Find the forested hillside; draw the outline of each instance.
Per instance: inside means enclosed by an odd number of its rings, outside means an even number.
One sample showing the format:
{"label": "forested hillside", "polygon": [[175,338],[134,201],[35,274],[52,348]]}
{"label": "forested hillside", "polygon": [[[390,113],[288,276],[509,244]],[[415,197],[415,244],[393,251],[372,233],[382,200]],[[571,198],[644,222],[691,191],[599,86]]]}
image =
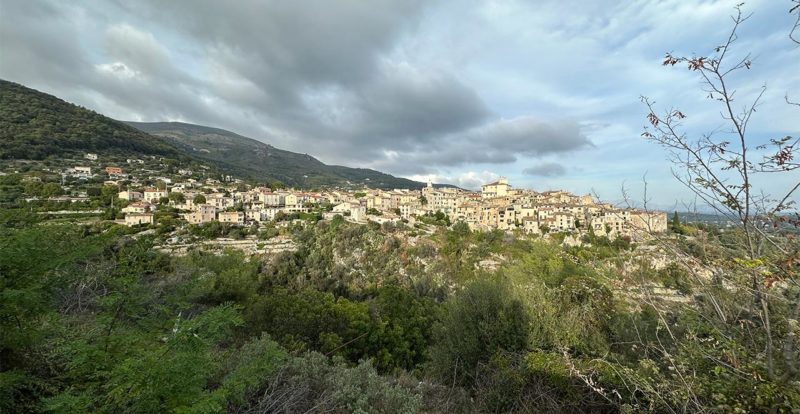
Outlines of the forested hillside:
{"label": "forested hillside", "polygon": [[115,120],[52,96],[9,81],[0,80],[0,159],[26,159],[39,160],[52,156],[62,156],[84,152],[93,152],[134,157],[149,155],[200,160],[218,170],[237,177],[267,183],[279,182],[285,185],[305,188],[333,186],[369,186],[375,188],[420,188],[425,184],[368,169],[326,165],[310,155],[295,153],[275,148],[267,144],[223,130],[195,125],[179,123],[126,123]]}
{"label": "forested hillside", "polygon": [[42,159],[49,156],[58,156],[71,152],[109,152],[117,154],[175,156],[179,154],[175,148],[161,140],[122,123],[49,95],[9,81],[0,80],[0,159]]}

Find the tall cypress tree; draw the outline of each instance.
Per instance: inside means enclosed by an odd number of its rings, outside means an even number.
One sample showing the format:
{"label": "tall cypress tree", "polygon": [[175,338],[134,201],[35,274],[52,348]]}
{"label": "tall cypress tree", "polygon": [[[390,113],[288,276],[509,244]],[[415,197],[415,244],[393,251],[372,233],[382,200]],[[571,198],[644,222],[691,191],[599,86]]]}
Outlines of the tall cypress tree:
{"label": "tall cypress tree", "polygon": [[675,211],[672,218],[671,223],[671,227],[673,231],[677,231],[681,226],[679,215],[678,215],[677,211]]}

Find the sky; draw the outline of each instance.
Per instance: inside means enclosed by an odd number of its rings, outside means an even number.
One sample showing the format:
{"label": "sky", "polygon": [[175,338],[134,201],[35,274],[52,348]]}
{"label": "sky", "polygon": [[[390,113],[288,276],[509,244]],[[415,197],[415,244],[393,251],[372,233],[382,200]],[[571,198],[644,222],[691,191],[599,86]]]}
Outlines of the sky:
{"label": "sky", "polygon": [[[688,0],[561,0],[545,1],[401,0],[350,1],[246,0],[96,1],[0,0],[0,76],[121,120],[144,121],[181,121],[226,129],[292,151],[310,154],[327,163],[374,169],[422,181],[447,182],[471,189],[505,175],[514,186],[539,190],[564,189],[579,194],[594,193],[604,200],[619,201],[623,185],[633,200],[665,208],[694,199],[673,177],[665,150],[641,137],[647,111],[639,97],[648,96],[662,109],[678,108],[687,115],[685,131],[692,137],[724,127],[718,103],[707,99],[696,72],[660,65],[665,53],[707,55],[728,35],[736,1]],[[787,37],[795,19],[788,14],[791,0],[752,0],[742,7],[753,16],[741,27],[733,54],[752,56],[753,68],[730,79],[742,106],[764,85],[767,89],[749,130],[752,146],[788,135],[800,136],[800,112],[783,102],[786,95],[800,97],[800,48]],[[756,183],[769,193],[777,193],[800,180],[795,173],[768,177]]]}

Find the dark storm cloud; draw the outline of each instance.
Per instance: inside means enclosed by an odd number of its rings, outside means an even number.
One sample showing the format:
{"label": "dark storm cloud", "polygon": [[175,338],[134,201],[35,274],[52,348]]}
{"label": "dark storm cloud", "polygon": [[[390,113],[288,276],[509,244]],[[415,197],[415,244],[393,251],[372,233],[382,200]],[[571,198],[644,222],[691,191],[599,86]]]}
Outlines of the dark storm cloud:
{"label": "dark storm cloud", "polygon": [[[196,40],[211,48],[235,52],[246,59],[231,63],[249,77],[264,81],[287,80],[316,83],[359,83],[373,74],[377,59],[394,45],[399,35],[417,20],[424,2],[420,0],[386,0],[367,2],[358,0],[326,1],[310,3],[290,0],[267,1],[257,0],[242,0],[234,2],[221,2],[213,0],[120,2],[121,6],[175,29],[182,30]],[[259,70],[252,70],[254,64]]]}
{"label": "dark storm cloud", "polygon": [[526,175],[545,177],[555,177],[562,176],[566,174],[566,170],[561,164],[555,163],[543,163],[538,165],[524,169],[522,172]]}
{"label": "dark storm cloud", "polygon": [[425,141],[429,136],[463,130],[483,121],[489,114],[488,109],[475,91],[447,74],[425,74],[401,69],[368,85],[360,94],[360,134],[367,136],[379,136],[391,139],[407,137],[417,141]]}
{"label": "dark storm cloud", "polygon": [[[424,162],[432,162],[437,159],[440,165],[454,166],[469,163],[511,163],[524,156],[534,157],[571,151],[591,146],[590,142],[576,122],[570,121],[545,121],[530,117],[522,117],[511,119],[504,119],[449,136],[426,147],[417,148],[415,159]],[[437,151],[428,151],[432,148]]]}
{"label": "dark storm cloud", "polygon": [[214,89],[237,105],[247,105],[252,111],[265,111],[265,122],[274,128],[290,132],[282,137],[267,137],[293,149],[308,148],[309,141],[315,142],[330,159],[366,161],[380,156],[383,151],[406,151],[412,146],[440,135],[472,127],[485,120],[490,112],[474,90],[447,73],[432,73],[386,60],[401,36],[415,26],[422,11],[423,1],[384,1],[368,4],[358,1],[320,2],[311,7],[301,2],[285,1],[268,2],[252,1],[237,2],[235,6],[212,1],[192,2],[128,6],[156,20],[173,22],[173,27],[202,42],[202,47],[219,69],[230,77],[244,79],[248,87],[232,93],[224,82]]}
{"label": "dark storm cloud", "polygon": [[416,28],[429,2],[404,0],[315,2],[247,0],[228,2],[205,0],[92,3],[83,7],[60,2],[3,0],[0,22],[3,46],[0,76],[51,92],[115,117],[148,121],[181,120],[230,129],[293,151],[311,153],[325,160],[358,166],[371,166],[397,173],[426,171],[441,166],[458,166],[471,163],[510,163],[523,156],[539,156],[578,149],[590,144],[575,122],[547,122],[530,117],[498,120],[474,88],[446,70],[418,67],[392,54],[400,42]]}
{"label": "dark storm cloud", "polygon": [[[396,169],[401,173],[412,173],[416,165],[457,166],[468,164],[505,164],[514,162],[523,157],[537,157],[568,152],[593,146],[583,133],[579,124],[573,121],[545,121],[530,117],[521,117],[496,121],[455,134],[448,135],[431,141],[377,163],[380,167]],[[431,172],[430,170],[418,170],[421,174]],[[402,166],[410,166],[407,170]]]}
{"label": "dark storm cloud", "polygon": [[463,162],[478,162],[493,163],[512,162],[520,156],[529,156],[533,157],[570,151],[590,146],[590,140],[582,133],[579,123],[572,121],[546,121],[532,117],[521,117],[501,120],[467,132],[462,138],[465,143],[460,152],[452,154],[448,164],[457,164]]}

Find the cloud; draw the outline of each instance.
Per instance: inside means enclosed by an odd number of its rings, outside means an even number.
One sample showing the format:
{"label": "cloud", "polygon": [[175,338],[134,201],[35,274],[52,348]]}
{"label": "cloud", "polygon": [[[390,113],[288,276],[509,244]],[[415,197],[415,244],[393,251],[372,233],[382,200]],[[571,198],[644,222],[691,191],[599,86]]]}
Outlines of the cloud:
{"label": "cloud", "polygon": [[563,120],[545,121],[533,116],[523,116],[511,119],[501,119],[457,133],[450,134],[425,141],[404,151],[396,151],[389,157],[382,158],[372,165],[376,168],[383,168],[409,174],[421,174],[421,166],[456,167],[471,164],[511,164],[522,158],[534,158],[550,155],[567,153],[592,146],[588,138],[583,134],[581,126],[575,121]]}
{"label": "cloud", "polygon": [[566,174],[566,170],[561,164],[548,162],[524,169],[522,172],[526,175],[545,177],[557,177],[562,176]]}
{"label": "cloud", "polygon": [[404,138],[423,142],[432,135],[462,130],[476,125],[488,117],[489,112],[484,103],[475,91],[451,75],[444,73],[430,73],[406,64],[388,65],[379,79],[366,85],[359,93],[359,118],[358,133],[365,136],[381,136],[389,139]]}
{"label": "cloud", "polygon": [[86,76],[89,66],[89,57],[77,40],[79,30],[76,26],[77,17],[74,10],[65,3],[58,3],[23,1],[3,1],[0,7],[0,47],[2,54],[0,61],[0,76],[29,84],[46,85],[60,90],[67,85],[80,84]]}
{"label": "cloud", "polygon": [[177,69],[170,59],[167,49],[151,33],[137,29],[127,24],[117,24],[109,27],[105,35],[106,51],[110,60],[114,61],[111,65],[125,68],[124,73],[132,72],[139,76],[143,76],[156,82],[164,83],[169,82],[178,82],[183,83],[190,81],[191,77]]}
{"label": "cloud", "polygon": [[452,184],[464,189],[477,190],[484,184],[495,181],[500,178],[499,174],[489,171],[467,171],[457,175],[443,175],[437,174],[415,175],[408,177],[411,179],[422,182],[426,182],[430,181],[435,183]]}

